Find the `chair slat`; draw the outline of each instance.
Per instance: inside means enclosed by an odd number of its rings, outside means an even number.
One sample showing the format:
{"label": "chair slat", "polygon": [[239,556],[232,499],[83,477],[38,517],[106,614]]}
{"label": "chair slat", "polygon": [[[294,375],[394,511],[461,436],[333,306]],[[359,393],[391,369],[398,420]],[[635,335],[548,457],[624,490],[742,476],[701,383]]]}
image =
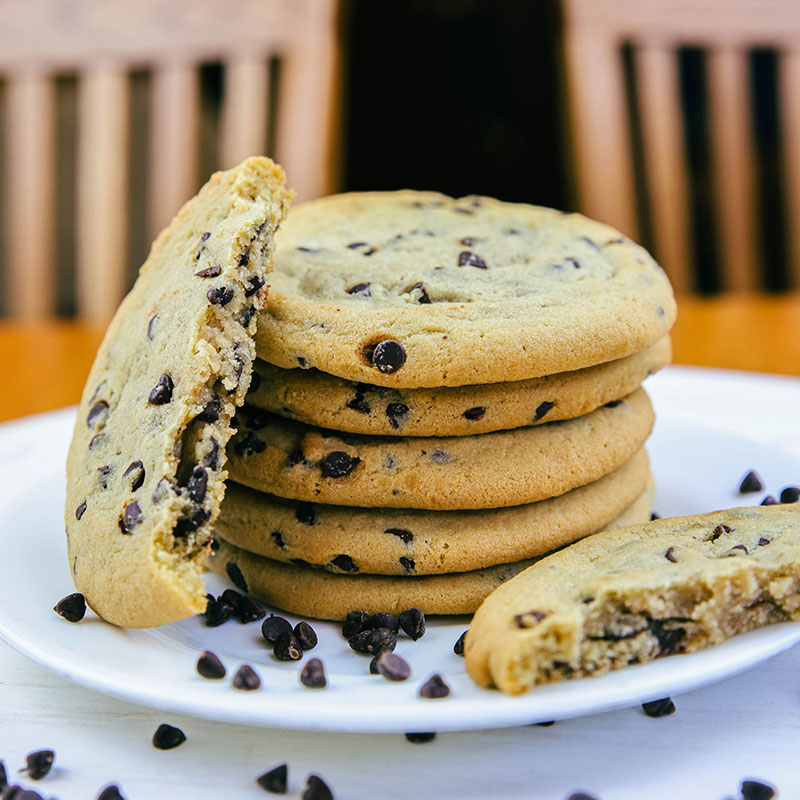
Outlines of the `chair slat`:
{"label": "chair slat", "polygon": [[800,288],[800,50],[796,49],[782,54],[780,62],[780,100],[782,112],[784,157],[786,172],[786,193],[788,204],[787,220],[790,246],[791,284],[794,288]]}
{"label": "chair slat", "polygon": [[675,48],[658,44],[646,44],[636,49],[638,102],[641,113],[644,144],[645,171],[651,206],[656,255],[669,276],[675,291],[682,293],[691,291],[690,263],[687,167],[682,124]]}
{"label": "chair slat", "polygon": [[232,167],[248,156],[267,152],[267,119],[269,80],[269,67],[266,55],[248,55],[229,60],[225,65],[225,93],[222,112],[220,157],[222,169]]}
{"label": "chair slat", "polygon": [[127,236],[127,195],[129,160],[129,86],[127,73],[115,66],[99,66],[81,75],[79,83],[77,190],[77,277],[79,314],[87,319],[106,320],[112,315],[126,288]]}
{"label": "chair slat", "polygon": [[716,196],[719,212],[725,289],[744,291],[756,288],[760,260],[758,256],[756,230],[756,209],[754,183],[754,147],[750,115],[749,80],[746,52],[730,48],[720,48],[709,53],[708,65],[712,151]]}
{"label": "chair slat", "polygon": [[199,182],[199,84],[197,68],[192,64],[166,64],[154,70],[151,81],[151,113],[149,133],[148,174],[148,224],[149,238],[154,239],[158,232],[166,226],[181,207],[197,190]]}
{"label": "chair slat", "polygon": [[7,180],[5,187],[6,196],[8,308],[10,314],[26,318],[43,317],[54,313],[56,292],[55,248],[56,229],[56,154],[55,83],[45,75],[31,74],[13,77],[7,85],[7,144],[5,158]]}

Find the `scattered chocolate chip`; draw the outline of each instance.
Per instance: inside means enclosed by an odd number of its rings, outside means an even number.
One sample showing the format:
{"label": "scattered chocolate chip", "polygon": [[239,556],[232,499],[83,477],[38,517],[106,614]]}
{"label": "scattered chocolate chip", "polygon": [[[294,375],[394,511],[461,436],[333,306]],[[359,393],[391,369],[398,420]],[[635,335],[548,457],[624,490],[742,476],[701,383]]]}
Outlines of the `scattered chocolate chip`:
{"label": "scattered chocolate chip", "polygon": [[450,688],[440,674],[434,674],[420,687],[418,693],[421,698],[428,699],[438,699],[447,697],[450,693]]}
{"label": "scattered chocolate chip", "polygon": [[261,788],[270,793],[277,794],[284,794],[287,792],[288,778],[288,765],[284,763],[264,773],[256,778],[256,782]]}
{"label": "scattered chocolate chip", "polygon": [[751,493],[763,491],[764,487],[761,479],[755,471],[750,471],[743,479],[739,487],[739,493]]}
{"label": "scattered chocolate chip", "polygon": [[393,528],[385,529],[384,532],[396,536],[401,539],[404,543],[408,543],[412,541],[414,537],[412,533],[405,529]]}
{"label": "scattered chocolate chip", "polygon": [[340,478],[350,474],[360,461],[359,457],[354,457],[343,451],[332,451],[325,456],[322,460],[321,465],[322,476],[326,478]]}
{"label": "scattered chocolate chip", "polygon": [[258,690],[261,686],[261,680],[259,676],[251,666],[244,664],[236,672],[232,680],[232,686],[238,690],[249,691]]}
{"label": "scattered chocolate chip", "polygon": [[514,615],[514,620],[518,628],[526,628],[531,627],[542,620],[547,616],[547,613],[539,610],[532,610],[527,612]]}
{"label": "scattered chocolate chip", "polygon": [[361,294],[368,298],[371,294],[370,287],[371,285],[368,281],[363,283],[358,283],[345,290],[349,294]]}
{"label": "scattered chocolate chip", "polygon": [[187,489],[190,499],[194,502],[200,504],[205,498],[207,489],[208,475],[207,470],[200,465],[194,468],[187,484]]}
{"label": "scattered chocolate chip", "polygon": [[366,618],[363,623],[362,630],[373,630],[379,628],[386,628],[394,632],[399,631],[399,620],[395,615],[383,612],[379,612],[371,615]]}
{"label": "scattered chocolate chip", "polygon": [[248,456],[263,452],[266,448],[266,443],[257,436],[252,430],[248,430],[245,434],[234,443],[234,451],[237,455],[244,456]]}
{"label": "scattered chocolate chip", "polygon": [[360,571],[358,566],[349,555],[343,554],[339,554],[332,559],[330,563],[342,571],[351,573]]}
{"label": "scattered chocolate chip", "polygon": [[387,628],[370,629],[363,630],[351,637],[348,641],[350,647],[356,652],[373,655],[379,653],[382,649],[395,650],[397,636],[396,632]]}
{"label": "scattered chocolate chip", "polygon": [[800,487],[792,486],[788,486],[783,489],[780,494],[780,503],[785,504],[794,503],[800,501]]}
{"label": "scattered chocolate chip", "polygon": [[396,682],[407,680],[411,674],[411,670],[408,664],[403,658],[389,650],[384,650],[379,653],[375,662],[375,667],[376,673],[381,675],[388,680]]}
{"label": "scattered chocolate chip", "polygon": [[303,651],[313,650],[317,645],[318,639],[316,633],[310,625],[304,621],[300,621],[295,627],[293,632],[299,643]]}
{"label": "scattered chocolate chip", "polygon": [[301,671],[299,677],[300,683],[308,688],[315,689],[325,688],[327,684],[323,662],[317,658],[311,658]]}
{"label": "scattered chocolate chip", "polygon": [[764,537],[760,537],[758,541],[758,546],[765,546],[769,544],[770,544],[770,540]]}
{"label": "scattered chocolate chip", "polygon": [[307,785],[302,796],[302,800],[334,800],[333,793],[324,781],[318,775],[310,774],[307,779]]}
{"label": "scattered chocolate chip", "polygon": [[771,800],[778,795],[775,788],[760,781],[749,779],[741,781],[740,792],[742,796],[742,800]]}
{"label": "scattered chocolate chip", "polygon": [[592,795],[590,795],[584,792],[580,791],[580,792],[573,793],[565,800],[598,800],[598,798]]}
{"label": "scattered chocolate chip", "polygon": [[196,665],[196,670],[198,674],[205,678],[215,680],[224,678],[227,672],[225,667],[221,660],[212,652],[208,651],[204,651],[197,660]]}
{"label": "scattered chocolate chip", "polygon": [[345,638],[350,639],[358,633],[364,630],[364,625],[369,616],[366,612],[358,610],[353,610],[348,613],[342,627],[342,634]]}
{"label": "scattered chocolate chip", "polygon": [[295,516],[298,522],[311,526],[315,524],[315,513],[313,505],[309,502],[299,502],[295,511]]}
{"label": "scattered chocolate chip", "polygon": [[[242,624],[246,624],[264,618],[266,614],[265,610],[259,603],[248,596],[239,595],[239,599],[237,605],[233,608],[233,612]],[[226,597],[235,594],[234,590],[227,589],[220,598],[225,602],[228,602]]]}
{"label": "scattered chocolate chip", "polygon": [[290,622],[282,617],[271,614],[263,621],[261,629],[262,635],[266,641],[274,644],[282,634],[288,633],[292,633],[292,626]]}
{"label": "scattered chocolate chip", "polygon": [[1,759],[0,761],[0,793],[4,790],[8,784],[8,780],[7,775],[5,764]]}
{"label": "scattered chocolate chip", "polygon": [[459,656],[464,656],[464,651],[465,639],[468,631],[464,631],[457,640],[454,645],[453,650],[454,653]]}
{"label": "scattered chocolate chip", "polygon": [[84,595],[80,593],[72,593],[59,600],[53,609],[58,614],[68,621],[73,623],[81,621],[85,617],[86,605]]}
{"label": "scattered chocolate chip", "polygon": [[674,554],[674,547],[670,546],[667,550],[665,554],[665,558],[669,561],[673,563],[677,563],[677,559]]}
{"label": "scattered chocolate chip", "polygon": [[32,780],[39,780],[47,775],[51,769],[55,759],[55,753],[51,750],[42,750],[29,753],[26,757],[26,767],[19,771],[27,773]]}
{"label": "scattered chocolate chip", "polygon": [[213,287],[207,291],[207,298],[212,305],[219,305],[223,307],[229,303],[233,299],[234,293],[234,289],[230,287]]}
{"label": "scattered chocolate chip", "polygon": [[147,331],[147,338],[151,341],[154,337],[154,333],[155,323],[159,315],[155,314],[148,320]]}
{"label": "scattered chocolate chip", "polygon": [[211,277],[215,277],[221,274],[222,270],[220,265],[215,265],[194,273],[196,277],[207,278]]}
{"label": "scattered chocolate chip", "polygon": [[554,407],[554,403],[549,401],[543,401],[537,408],[534,415],[533,419],[534,423],[540,420]]}
{"label": "scattered chocolate chip", "polygon": [[121,530],[123,534],[131,534],[134,528],[141,522],[143,517],[138,502],[134,501],[125,506],[123,513],[118,521]]}
{"label": "scattered chocolate chip", "polygon": [[233,589],[228,588],[220,595],[219,600],[229,605],[233,614],[238,614],[240,608],[246,596]]}
{"label": "scattered chocolate chip", "polygon": [[554,725],[556,721],[552,720],[547,720],[549,721],[544,721],[533,723],[535,726],[544,727],[550,727]]}
{"label": "scattered chocolate chip", "polygon": [[248,592],[248,587],[245,579],[239,567],[233,562],[229,562],[226,566],[226,572],[231,581],[241,590],[246,593]]}
{"label": "scattered chocolate chip", "polygon": [[773,495],[768,495],[761,501],[760,505],[764,506],[775,505],[779,504],[777,499]]}
{"label": "scattered chocolate chip", "polygon": [[109,407],[106,401],[101,400],[94,403],[94,404],[89,411],[87,417],[87,424],[91,429],[101,428],[104,426],[109,413]]}
{"label": "scattered chocolate chip", "polygon": [[741,555],[742,554],[747,555],[748,551],[747,547],[743,544],[738,544],[729,549],[724,555],[725,557]]}
{"label": "scattered chocolate chip", "polygon": [[80,520],[85,512],[87,507],[85,500],[76,509],[75,514],[76,520]]}
{"label": "scattered chocolate chip", "polygon": [[212,436],[210,439],[211,448],[207,454],[203,458],[203,464],[210,469],[216,470],[218,465],[219,443]]}
{"label": "scattered chocolate chip", "polygon": [[303,654],[301,645],[294,633],[290,630],[279,635],[275,641],[273,649],[273,653],[279,660],[286,661],[292,660],[295,661],[302,659]]}
{"label": "scattered chocolate chip", "polygon": [[364,390],[357,388],[355,396],[346,403],[347,407],[352,409],[361,413],[370,413],[370,407],[364,397]]}
{"label": "scattered chocolate chip", "polygon": [[177,747],[186,741],[186,737],[182,730],[178,728],[165,723],[161,723],[155,732],[152,741],[154,747],[161,750],[168,750]]}
{"label": "scattered chocolate chip", "polygon": [[650,717],[656,718],[673,714],[677,710],[671,698],[667,697],[659,700],[643,703],[642,707],[645,714]]}
{"label": "scattered chocolate chip", "polygon": [[398,342],[394,340],[389,339],[378,342],[372,350],[370,359],[374,366],[380,371],[387,374],[394,373],[402,367],[406,360],[406,354],[402,345]]}
{"label": "scattered chocolate chip", "polygon": [[486,262],[478,255],[470,251],[462,251],[458,257],[458,266],[471,266],[482,269],[487,269]]}
{"label": "scattered chocolate chip", "polygon": [[201,412],[197,415],[196,419],[202,422],[212,423],[217,421],[219,418],[219,413],[221,405],[221,402],[219,397],[215,395],[205,406]]}
{"label": "scattered chocolate chip", "polygon": [[131,489],[134,491],[141,487],[145,478],[145,470],[141,461],[137,460],[131,463],[123,474],[123,477],[129,478],[131,483]]}
{"label": "scattered chocolate chip", "polygon": [[113,784],[103,788],[95,800],[125,800],[124,796],[121,793],[119,786]]}
{"label": "scattered chocolate chip", "polygon": [[166,374],[162,374],[154,388],[150,391],[148,402],[153,405],[160,405],[169,403],[172,399],[174,384],[170,376]]}
{"label": "scattered chocolate chip", "polygon": [[415,567],[415,563],[414,559],[404,556],[399,557],[399,562],[403,568],[406,574],[413,574]]}
{"label": "scattered chocolate chip", "polygon": [[265,279],[259,276],[253,276],[245,285],[244,295],[248,298],[257,293],[265,284]]}
{"label": "scattered chocolate chip", "polygon": [[415,641],[422,637],[426,630],[426,623],[424,614],[419,608],[413,608],[402,611],[398,618],[399,626],[411,639]]}
{"label": "scattered chocolate chip", "polygon": [[232,611],[231,607],[226,603],[220,600],[214,600],[208,603],[205,613],[205,623],[207,627],[217,627],[225,622],[230,618]]}
{"label": "scattered chocolate chip", "polygon": [[410,410],[406,404],[394,402],[396,403],[389,403],[386,407],[386,414],[392,427],[395,429],[399,429],[402,423],[408,415]]}
{"label": "scattered chocolate chip", "polygon": [[408,742],[416,744],[425,743],[435,740],[436,732],[410,732],[403,734]]}
{"label": "scattered chocolate chip", "polygon": [[480,406],[468,409],[464,412],[463,412],[462,416],[468,420],[474,421],[479,420],[485,415],[486,409],[487,408]]}

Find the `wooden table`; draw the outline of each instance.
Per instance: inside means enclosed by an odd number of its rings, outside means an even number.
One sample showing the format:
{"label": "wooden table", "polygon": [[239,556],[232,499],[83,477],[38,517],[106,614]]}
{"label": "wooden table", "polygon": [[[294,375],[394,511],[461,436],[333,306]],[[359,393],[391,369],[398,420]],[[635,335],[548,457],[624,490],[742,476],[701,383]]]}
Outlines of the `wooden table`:
{"label": "wooden table", "polygon": [[[686,297],[679,300],[679,318],[672,333],[675,363],[796,375],[800,373],[800,292],[779,296],[726,296],[710,299]],[[46,322],[32,323],[0,322],[0,384],[5,388],[0,394],[0,421],[76,403],[103,333],[101,327],[71,322]]]}

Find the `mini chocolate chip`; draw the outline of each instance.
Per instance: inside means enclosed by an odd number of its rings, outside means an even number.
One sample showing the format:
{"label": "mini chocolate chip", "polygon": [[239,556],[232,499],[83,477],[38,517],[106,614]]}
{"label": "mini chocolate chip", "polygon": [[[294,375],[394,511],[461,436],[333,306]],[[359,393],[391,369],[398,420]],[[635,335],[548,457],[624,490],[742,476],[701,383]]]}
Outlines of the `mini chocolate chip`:
{"label": "mini chocolate chip", "polygon": [[485,415],[486,409],[487,408],[480,406],[468,409],[464,412],[463,412],[462,416],[468,420],[474,421],[479,420]]}
{"label": "mini chocolate chip", "polygon": [[222,270],[221,265],[215,265],[194,273],[196,277],[207,278],[211,277],[215,277],[221,274]]}
{"label": "mini chocolate chip", "polygon": [[788,504],[798,502],[800,499],[800,487],[792,486],[788,486],[783,489],[780,494],[780,502],[783,504]]}
{"label": "mini chocolate chip", "polygon": [[232,680],[232,686],[237,689],[245,691],[252,691],[261,688],[261,680],[259,676],[253,668],[247,664],[243,664],[236,672]]}
{"label": "mini chocolate chip", "polygon": [[402,367],[406,360],[406,354],[404,348],[399,342],[390,339],[378,342],[372,351],[370,358],[374,366],[380,371],[387,374],[394,373]]}
{"label": "mini chocolate chip", "polygon": [[395,650],[397,636],[396,632],[388,628],[364,629],[348,639],[349,647],[356,652],[373,655],[379,653],[382,649]]}
{"label": "mini chocolate chip", "polygon": [[99,467],[97,470],[100,476],[100,481],[103,489],[107,489],[107,479],[112,470],[110,465],[106,464],[106,465]]}
{"label": "mini chocolate chip", "polygon": [[650,717],[656,718],[673,714],[676,710],[675,706],[670,697],[641,704],[645,714]]}
{"label": "mini chocolate chip", "polygon": [[370,407],[365,399],[363,390],[357,388],[355,396],[346,403],[347,407],[359,412],[368,414],[370,411]]}
{"label": "mini chocolate chip", "polygon": [[465,247],[472,247],[480,241],[482,241],[482,239],[475,237],[468,236],[459,240],[459,244]]}
{"label": "mini chocolate chip", "polygon": [[367,630],[381,628],[386,628],[395,632],[399,631],[399,620],[395,615],[384,612],[379,612],[369,616],[364,620],[362,630]]}
{"label": "mini chocolate chip", "polygon": [[526,628],[530,627],[547,617],[547,613],[539,610],[532,610],[527,612],[514,615],[514,620],[518,628]]}
{"label": "mini chocolate chip", "polygon": [[743,479],[739,487],[739,493],[751,493],[763,491],[764,487],[761,479],[755,471],[750,471]]}
{"label": "mini chocolate chip", "polygon": [[131,489],[135,491],[142,486],[145,478],[145,470],[141,461],[137,460],[131,463],[123,474],[123,477],[129,478],[131,483]]}
{"label": "mini chocolate chip", "polygon": [[404,294],[415,294],[417,302],[420,304],[430,304],[431,302],[425,284],[421,282],[417,282],[403,291]]}
{"label": "mini chocolate chip", "polygon": [[274,644],[273,652],[277,659],[284,661],[292,660],[295,661],[302,659],[303,655],[302,648],[299,641],[292,631],[280,633]]}
{"label": "mini chocolate chip", "polygon": [[424,614],[419,608],[411,608],[400,613],[398,620],[401,629],[411,638],[415,641],[422,637],[426,630],[426,623]]}
{"label": "mini chocolate chip", "polygon": [[169,750],[177,747],[186,741],[186,737],[182,730],[168,724],[162,723],[155,732],[152,741],[154,747],[161,750]]}
{"label": "mini chocolate chip", "polygon": [[212,305],[219,305],[223,307],[229,303],[233,299],[234,293],[234,289],[230,287],[213,287],[207,291],[207,298]]}
{"label": "mini chocolate chip", "polygon": [[214,600],[208,603],[205,612],[205,623],[207,627],[217,627],[225,622],[230,618],[232,611],[231,607],[226,603],[220,600]]}
{"label": "mini chocolate chip", "polygon": [[312,689],[321,689],[326,687],[327,683],[323,662],[317,658],[311,658],[303,668],[300,673],[299,680],[302,685]]}
{"label": "mini chocolate chip", "polygon": [[306,621],[300,621],[295,627],[293,632],[299,643],[303,651],[307,651],[315,648],[318,642],[318,638],[312,627]]}
{"label": "mini chocolate chip", "polygon": [[411,671],[410,667],[406,661],[398,655],[388,650],[384,650],[378,655],[375,665],[376,672],[388,680],[397,682],[406,680],[410,677]]}
{"label": "mini chocolate chip", "polygon": [[196,418],[198,421],[210,423],[216,422],[219,418],[219,413],[221,406],[221,401],[219,397],[215,395],[204,407],[202,411],[198,414]]}
{"label": "mini chocolate chip", "polygon": [[321,468],[322,476],[326,478],[340,478],[350,474],[360,461],[359,457],[354,457],[343,451],[332,451],[323,458],[321,464]]}
{"label": "mini chocolate chip", "polygon": [[717,540],[724,532],[729,532],[733,529],[728,526],[723,524],[724,525],[717,525],[712,532],[710,539],[712,542]]}
{"label": "mini chocolate chip", "polygon": [[203,458],[203,465],[212,470],[216,470],[218,466],[219,444],[215,438],[210,437],[211,448],[207,454]]}
{"label": "mini chocolate chip", "polygon": [[407,741],[414,744],[427,743],[434,740],[436,736],[436,732],[410,732],[404,734]]}
{"label": "mini chocolate chip", "polygon": [[[302,796],[302,800],[334,800],[333,793],[324,781],[318,775],[310,774],[307,779],[307,785]],[[369,253],[365,253],[367,256]]]}
{"label": "mini chocolate chip", "polygon": [[226,566],[226,572],[231,581],[241,590],[246,593],[248,592],[248,587],[245,579],[238,565],[233,562],[229,562]]}
{"label": "mini chocolate chip", "polygon": [[458,266],[471,266],[482,269],[487,269],[486,262],[478,255],[470,251],[462,251],[458,257]]}
{"label": "mini chocolate chip", "polygon": [[58,614],[68,621],[73,623],[81,621],[85,617],[86,605],[84,595],[80,593],[72,593],[59,600],[53,609]]}
{"label": "mini chocolate chip", "polygon": [[201,466],[195,467],[187,484],[187,489],[190,499],[194,502],[200,504],[205,498],[207,489],[208,477],[207,470]]}
{"label": "mini chocolate chip", "polygon": [[403,568],[406,574],[410,574],[414,572],[415,567],[415,563],[414,559],[404,556],[399,557],[399,562]]}
{"label": "mini chocolate chip", "polygon": [[94,403],[94,404],[89,411],[87,417],[87,425],[93,429],[104,427],[109,413],[109,407],[106,401],[101,400]]}
{"label": "mini chocolate chip", "polygon": [[392,427],[395,429],[399,429],[402,423],[409,414],[409,408],[406,404],[394,402],[395,403],[389,403],[386,407],[386,414]]}
{"label": "mini chocolate chip", "polygon": [[196,665],[196,670],[198,674],[207,679],[216,680],[224,678],[227,672],[225,667],[221,660],[212,652],[208,651],[204,651],[197,660]]}
{"label": "mini chocolate chip", "polygon": [[771,800],[777,796],[776,790],[771,786],[760,781],[749,779],[741,781],[740,792],[742,796],[742,800]]}
{"label": "mini chocolate chip", "polygon": [[424,683],[421,686],[418,693],[421,698],[430,699],[438,699],[447,697],[450,693],[450,688],[447,683],[443,680],[442,676],[437,673],[433,675]]}
{"label": "mini chocolate chip", "polygon": [[263,621],[261,629],[262,635],[266,641],[274,644],[283,633],[292,633],[292,626],[290,622],[282,617],[272,614]]}
{"label": "mini chocolate chip", "polygon": [[437,448],[433,450],[430,456],[430,460],[437,464],[442,465],[450,463],[454,460],[454,458],[451,453],[445,450]]}
{"label": "mini chocolate chip", "polygon": [[92,451],[102,446],[107,437],[106,433],[102,433],[95,434],[90,441],[88,447],[89,450]]}
{"label": "mini chocolate chip", "polygon": [[572,257],[568,257],[564,260],[568,263],[571,264],[574,269],[579,269],[582,267],[581,266],[580,262],[576,259]]}
{"label": "mini chocolate chip", "polygon": [[270,535],[275,545],[281,549],[286,549],[286,544],[280,531],[273,531]]}
{"label": "mini chocolate chip", "polygon": [[773,505],[777,505],[778,501],[773,495],[768,495],[761,501],[760,505],[765,506]]}
{"label": "mini chocolate chip", "polygon": [[294,448],[287,458],[287,466],[292,467],[305,462],[305,457],[302,449],[299,445],[298,447]]}
{"label": "mini chocolate chip", "polygon": [[554,407],[554,403],[549,401],[544,401],[538,406],[536,410],[533,418],[533,422],[536,422],[540,420]]}
{"label": "mini chocolate chip", "polygon": [[351,294],[362,294],[366,297],[369,297],[371,294],[370,288],[371,284],[368,282],[364,282],[355,284],[346,290],[346,293]]}
{"label": "mini chocolate chip", "polygon": [[770,544],[770,540],[764,537],[760,537],[758,541],[758,546],[765,546],[769,544]]}
{"label": "mini chocolate chip", "polygon": [[142,520],[143,516],[138,502],[134,501],[125,506],[122,516],[119,519],[119,526],[123,534],[131,534],[133,530]]}
{"label": "mini chocolate chip", "polygon": [[287,792],[288,776],[288,765],[284,763],[264,773],[256,778],[256,782],[261,788],[270,793],[277,794],[284,794]]}
{"label": "mini chocolate chip", "polygon": [[348,613],[342,627],[342,634],[345,638],[350,639],[358,633],[364,630],[364,625],[369,616],[366,612],[358,610],[353,610]]}
{"label": "mini chocolate chip", "polygon": [[148,402],[153,405],[162,405],[170,402],[173,394],[174,384],[170,376],[166,374],[162,374],[154,388],[150,391]]}
{"label": "mini chocolate chip", "polygon": [[384,533],[388,533],[398,537],[405,543],[409,543],[414,539],[413,534],[409,531],[405,529],[394,528],[384,529]]}
{"label": "mini chocolate chip", "polygon": [[154,331],[155,323],[158,318],[158,314],[154,314],[148,321],[147,332],[147,338],[151,341],[154,337]]}
{"label": "mini chocolate chip", "polygon": [[55,758],[55,753],[51,750],[42,750],[29,753],[26,757],[26,767],[19,772],[26,772],[29,777],[34,780],[39,780],[47,775],[50,771],[53,765]]}
{"label": "mini chocolate chip", "polygon": [[674,547],[670,546],[667,550],[665,554],[666,559],[673,563],[677,563],[677,559],[674,554]]}
{"label": "mini chocolate chip", "polygon": [[266,448],[266,443],[257,436],[252,430],[248,430],[245,434],[234,443],[234,451],[237,455],[244,456],[248,456],[263,452]]}
{"label": "mini chocolate chip", "polygon": [[125,800],[124,796],[121,793],[119,786],[113,784],[103,788],[95,800]]}
{"label": "mini chocolate chip", "polygon": [[309,502],[299,502],[295,511],[295,516],[298,522],[310,526],[315,524],[315,511],[313,505]]}
{"label": "mini chocolate chip", "polygon": [[76,520],[80,520],[85,512],[87,507],[85,500],[76,509],[75,514]]}
{"label": "mini chocolate chip", "polygon": [[724,555],[724,557],[729,557],[736,556],[741,554],[748,555],[748,548],[743,544],[739,544],[730,548]]}
{"label": "mini chocolate chip", "polygon": [[233,614],[237,614],[246,596],[233,589],[228,588],[220,595],[219,599],[229,605]]}
{"label": "mini chocolate chip", "polygon": [[259,289],[263,287],[265,283],[265,279],[259,276],[253,276],[245,285],[244,295],[248,298],[257,293]]}
{"label": "mini chocolate chip", "polygon": [[188,515],[178,520],[173,531],[173,536],[177,537],[181,537],[185,536],[189,533],[195,531],[210,518],[210,511],[202,508],[196,508]]}
{"label": "mini chocolate chip", "polygon": [[465,639],[468,631],[464,631],[457,640],[454,645],[453,650],[454,653],[459,656],[464,656],[464,651]]}
{"label": "mini chocolate chip", "polygon": [[256,310],[254,306],[251,305],[244,308],[240,316],[240,323],[244,328],[248,328],[249,324],[256,312]]}

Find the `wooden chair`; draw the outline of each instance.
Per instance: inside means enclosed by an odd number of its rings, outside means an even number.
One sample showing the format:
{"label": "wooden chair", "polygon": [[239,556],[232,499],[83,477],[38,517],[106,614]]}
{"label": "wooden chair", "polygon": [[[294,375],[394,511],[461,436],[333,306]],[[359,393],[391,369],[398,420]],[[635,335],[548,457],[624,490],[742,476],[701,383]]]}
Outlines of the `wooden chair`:
{"label": "wooden chair", "polygon": [[[338,49],[337,0],[35,0],[5,0],[0,5],[0,77],[5,87],[0,99],[0,121],[5,145],[0,164],[0,194],[4,201],[4,284],[0,286],[9,314],[30,318],[52,315],[56,306],[56,75],[77,75],[76,256],[77,314],[88,319],[107,320],[128,287],[128,248],[130,137],[130,75],[133,70],[149,70],[147,201],[147,228],[151,239],[207,177],[199,174],[200,107],[198,69],[202,63],[221,62],[225,73],[219,137],[218,167],[229,167],[250,154],[268,152],[283,164],[301,200],[330,192]],[[270,106],[276,108],[275,122],[268,120]],[[268,121],[276,134],[268,144]],[[277,99],[268,97],[277,82]]]}
{"label": "wooden chair", "polygon": [[714,204],[720,231],[720,245],[725,289],[750,290],[758,287],[759,263],[755,179],[748,55],[753,48],[772,47],[779,53],[781,110],[786,171],[785,185],[792,284],[800,287],[800,8],[794,0],[564,0],[565,46],[577,186],[581,211],[615,225],[634,238],[642,232],[636,212],[631,137],[621,47],[632,46],[644,160],[644,179],[650,201],[655,251],[677,291],[685,292],[693,289],[688,184],[676,52],[681,46],[697,46],[706,51]]}

